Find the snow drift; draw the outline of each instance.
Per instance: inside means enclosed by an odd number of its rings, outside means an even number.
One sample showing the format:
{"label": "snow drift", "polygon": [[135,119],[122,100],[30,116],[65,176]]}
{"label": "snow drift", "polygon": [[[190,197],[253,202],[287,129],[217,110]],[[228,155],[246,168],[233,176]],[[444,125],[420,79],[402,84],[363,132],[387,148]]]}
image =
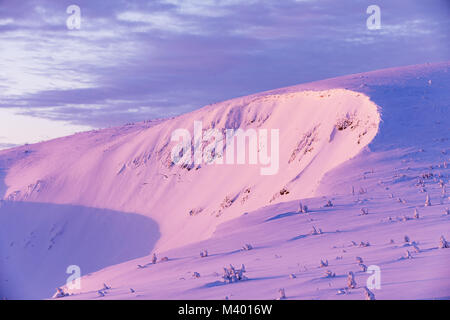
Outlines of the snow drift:
{"label": "snow drift", "polygon": [[[3,220],[0,226],[5,245],[12,242],[16,244],[39,229],[39,240],[30,239],[30,245],[38,240],[46,245],[51,238],[50,226],[62,222],[58,208],[77,206],[94,210],[91,219],[88,213],[81,215],[88,226],[85,232],[93,236],[106,229],[121,223],[124,215],[133,216],[115,233],[125,242],[112,244],[109,250],[121,252],[121,244],[135,248],[128,255],[119,253],[113,257],[97,254],[104,245],[88,249],[90,240],[83,244],[86,255],[80,258],[93,263],[86,269],[90,272],[146,254],[151,250],[161,252],[189,245],[196,250],[207,241],[209,246],[218,246],[213,242],[228,223],[234,223],[228,233],[234,233],[242,224],[243,214],[268,206],[266,212],[275,213],[279,209],[278,204],[291,203],[285,210],[288,218],[300,199],[348,194],[354,185],[358,195],[362,170],[384,169],[390,174],[405,151],[420,144],[430,149],[432,139],[441,139],[441,132],[432,122],[438,118],[446,125],[445,106],[448,63],[385,70],[338,78],[267,92],[214,104],[184,115],[163,121],[132,124],[123,127],[87,132],[38,144],[26,146],[0,152],[0,173],[4,203],[0,211]],[[203,128],[255,130],[279,129],[279,171],[273,175],[260,175],[261,165],[245,164],[208,164],[179,166],[172,163],[170,155],[175,144],[170,137],[176,129],[186,129],[193,133],[194,121],[201,121]],[[59,255],[45,255],[44,245],[30,257],[24,244],[0,251],[0,258],[3,264],[15,254],[14,267],[2,268],[1,281],[17,278],[22,268],[27,282],[34,282],[30,268],[22,265],[41,260],[42,269],[58,260],[66,262],[70,252],[63,250],[79,238],[73,231],[80,227],[76,210],[68,210],[65,228],[71,235],[54,242],[52,247]],[[287,220],[277,219],[270,226],[257,219],[252,222],[263,225],[253,235],[258,242],[262,233],[266,239],[280,237],[290,229],[277,223]],[[105,278],[118,276],[137,264],[133,261],[100,272],[85,289],[93,290]],[[46,209],[36,210],[32,218],[12,219],[12,204],[55,207],[49,214]],[[37,285],[41,293],[62,284],[60,276]],[[10,285],[2,294],[17,297]],[[434,109],[422,107],[424,100],[434,104]],[[13,237],[6,229],[24,231]],[[416,124],[423,134],[410,130]],[[130,228],[140,235],[130,238]],[[252,213],[247,216],[261,217],[265,214]],[[248,234],[242,230],[239,242]],[[336,217],[334,224],[345,223]],[[114,236],[106,234],[106,243]],[[109,211],[107,219],[101,210]],[[146,220],[140,220],[134,216],[144,216]],[[296,250],[292,242],[288,250]],[[318,207],[317,198],[311,203]],[[136,229],[142,221],[146,225]],[[378,179],[388,179],[383,174]],[[320,245],[313,250],[320,252]],[[377,152],[369,152],[368,146]],[[140,277],[131,273],[136,280]]]}

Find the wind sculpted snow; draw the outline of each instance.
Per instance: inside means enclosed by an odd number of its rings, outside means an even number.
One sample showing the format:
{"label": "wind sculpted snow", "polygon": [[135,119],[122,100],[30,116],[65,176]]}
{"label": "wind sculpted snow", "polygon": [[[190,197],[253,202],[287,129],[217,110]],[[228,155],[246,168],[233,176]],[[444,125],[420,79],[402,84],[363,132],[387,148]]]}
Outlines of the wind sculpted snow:
{"label": "wind sculpted snow", "polygon": [[[72,290],[73,298],[147,299],[209,298],[274,299],[282,287],[288,299],[363,299],[366,280],[369,276],[355,259],[362,258],[366,267],[373,265],[381,268],[382,289],[373,290],[377,298],[412,298],[421,299],[450,297],[448,269],[449,251],[439,249],[439,237],[450,238],[450,225],[446,208],[450,206],[447,192],[449,152],[449,62],[383,70],[321,81],[267,92],[214,104],[185,115],[152,124],[139,123],[122,127],[90,132],[0,152],[4,170],[5,199],[7,203],[39,203],[80,206],[135,213],[152,219],[157,225],[160,237],[150,231],[139,231],[140,237],[149,236],[157,243],[150,241],[147,250],[158,254],[111,265],[107,268],[82,278],[82,290]],[[170,153],[175,143],[170,139],[173,131],[181,128],[193,133],[194,121],[201,121],[204,129],[279,129],[279,169],[276,175],[260,175],[260,165],[242,165],[208,164],[177,166],[171,161]],[[220,272],[231,263],[239,270],[244,263],[248,280],[225,284],[220,279]],[[348,272],[354,273],[356,288],[345,290]],[[66,276],[64,267],[59,265],[56,279]],[[49,224],[56,219],[57,214],[42,219]],[[117,231],[128,238],[126,225]],[[105,282],[112,288],[97,293]],[[0,228],[8,228],[10,222],[6,219]],[[321,261],[327,261],[327,269],[321,268]],[[427,194],[431,205],[424,205]],[[405,243],[405,234],[412,239]],[[86,249],[86,258],[93,253]],[[36,224],[41,214],[36,214]]]}

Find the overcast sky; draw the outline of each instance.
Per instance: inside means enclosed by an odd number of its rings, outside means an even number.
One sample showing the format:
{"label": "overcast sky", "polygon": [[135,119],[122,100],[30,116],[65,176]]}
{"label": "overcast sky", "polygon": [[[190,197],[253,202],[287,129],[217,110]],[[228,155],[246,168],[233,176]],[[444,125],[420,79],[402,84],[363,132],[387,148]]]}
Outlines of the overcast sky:
{"label": "overcast sky", "polygon": [[[147,1],[119,0],[98,1],[90,0],[0,0],[0,147],[52,138],[77,131],[175,115],[189,111],[210,103],[257,92],[331,77],[389,67],[450,60],[450,0],[359,0],[151,0]],[[367,30],[367,6],[377,4],[381,10],[381,30]],[[73,3],[81,8],[81,29],[68,29],[66,22],[70,15],[65,10]]]}

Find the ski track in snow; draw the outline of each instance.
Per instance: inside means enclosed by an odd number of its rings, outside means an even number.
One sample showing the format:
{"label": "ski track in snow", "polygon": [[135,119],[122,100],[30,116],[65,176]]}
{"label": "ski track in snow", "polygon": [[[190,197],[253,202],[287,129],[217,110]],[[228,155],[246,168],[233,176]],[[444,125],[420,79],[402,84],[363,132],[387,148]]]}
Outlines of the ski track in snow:
{"label": "ski track in snow", "polygon": [[[450,239],[449,195],[441,185],[449,182],[449,63],[440,63],[389,69],[331,79],[272,91],[218,103],[172,119],[128,125],[123,127],[93,131],[0,152],[0,194],[4,199],[0,204],[0,296],[12,299],[49,298],[57,286],[64,286],[67,265],[80,265],[83,274],[81,290],[71,289],[69,299],[275,299],[282,287],[288,299],[364,299],[364,287],[370,274],[363,272],[355,259],[361,256],[366,266],[377,265],[381,270],[381,290],[372,290],[377,299],[450,299],[450,250],[438,248],[440,236]],[[192,130],[193,120],[202,120],[205,128],[280,128],[280,170],[276,176],[260,176],[258,166],[203,165],[192,169],[168,165],[171,132],[178,127]],[[247,281],[223,283],[223,268],[231,264],[237,268],[245,265]],[[356,287],[338,295],[338,290],[345,288],[349,270],[355,273]],[[345,118],[351,119],[351,126],[343,130],[336,130],[336,123]],[[152,252],[169,260],[151,264]],[[299,201],[308,207],[308,213],[298,213]],[[433,205],[424,206],[427,193]],[[311,235],[312,228],[321,229],[321,234]],[[199,257],[202,250],[208,250],[208,257]],[[320,260],[329,262],[327,267],[320,267]],[[111,288],[98,293],[105,283]],[[335,277],[324,277],[328,269]],[[251,243],[252,250],[241,249]],[[413,218],[415,208],[420,218]],[[405,259],[407,249],[412,257]],[[371,246],[358,246],[363,241]],[[329,200],[334,206],[325,207]]]}

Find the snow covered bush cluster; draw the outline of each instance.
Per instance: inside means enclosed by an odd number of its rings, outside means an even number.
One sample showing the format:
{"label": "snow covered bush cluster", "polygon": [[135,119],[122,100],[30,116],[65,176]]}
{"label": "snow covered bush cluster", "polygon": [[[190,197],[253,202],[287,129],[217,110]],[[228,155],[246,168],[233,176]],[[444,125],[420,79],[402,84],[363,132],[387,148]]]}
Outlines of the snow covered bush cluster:
{"label": "snow covered bush cluster", "polygon": [[[343,117],[338,119],[335,125],[336,128],[340,131],[344,130],[352,125],[355,121],[355,115],[353,115],[347,114],[347,115]],[[352,129],[354,127],[353,125]]]}
{"label": "snow covered bush cluster", "polygon": [[224,272],[222,277],[224,281],[224,283],[229,283],[247,280],[247,278],[244,274],[246,271],[245,266],[242,264],[241,268],[239,269],[234,268],[230,263],[230,268],[224,268]]}

